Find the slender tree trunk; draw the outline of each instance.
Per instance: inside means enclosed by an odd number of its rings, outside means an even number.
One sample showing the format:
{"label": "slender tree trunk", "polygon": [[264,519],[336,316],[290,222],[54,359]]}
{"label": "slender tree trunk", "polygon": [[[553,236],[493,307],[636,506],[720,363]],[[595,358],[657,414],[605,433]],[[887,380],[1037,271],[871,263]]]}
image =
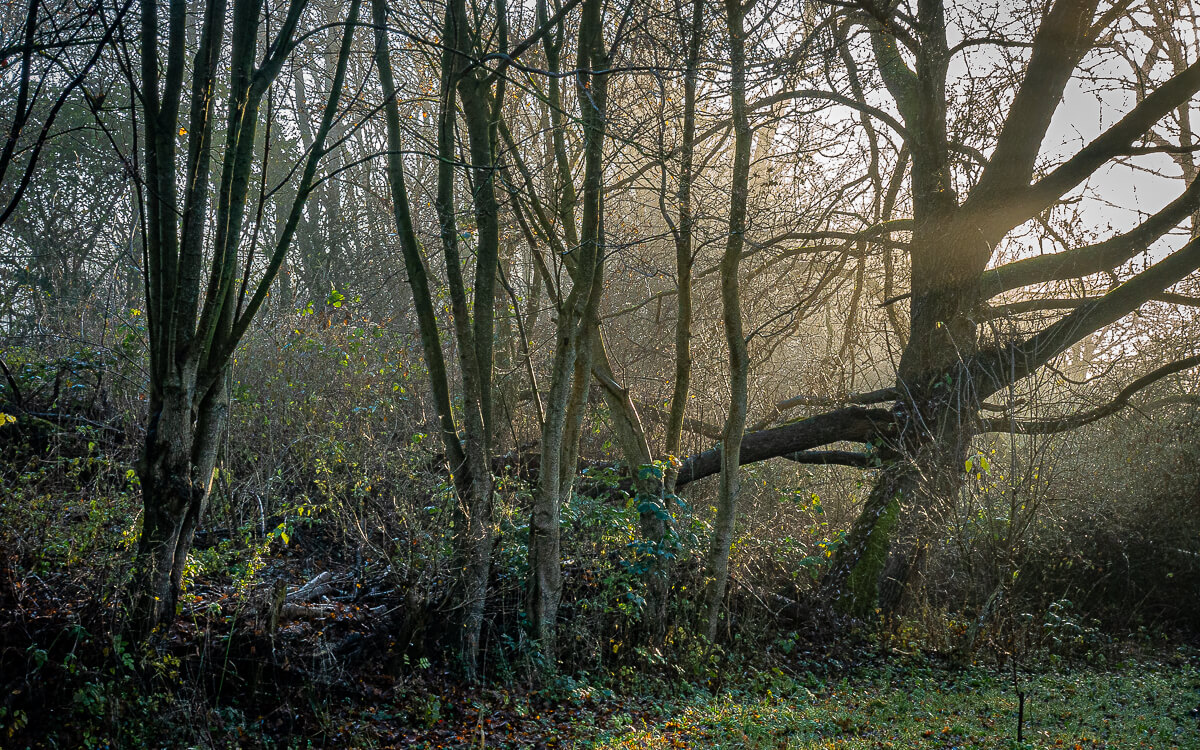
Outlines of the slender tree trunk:
{"label": "slender tree trunk", "polygon": [[[588,400],[592,368],[591,343],[602,284],[602,260],[598,251],[593,256],[585,253],[583,257],[591,261],[593,270],[585,281],[581,278],[564,303],[557,328],[555,353],[542,436],[542,456],[532,512],[530,534],[530,616],[546,671],[554,671],[556,623],[562,588],[560,509],[572,494],[578,461],[580,436]],[[590,232],[585,225],[583,236],[588,237]]]}
{"label": "slender tree trunk", "polygon": [[551,384],[546,398],[544,423],[541,438],[541,459],[531,514],[529,552],[530,557],[529,612],[534,634],[547,671],[554,671],[555,626],[562,584],[560,541],[560,506],[563,493],[562,488],[564,437],[577,351],[577,314],[571,311],[577,306],[578,289],[573,289],[559,315],[556,331],[556,347],[550,378]]}
{"label": "slender tree trunk", "polygon": [[[290,0],[270,49],[259,64],[260,4],[235,2],[231,15],[224,0],[206,0],[189,93],[185,94],[187,1],[171,0],[166,6],[166,46],[160,51],[159,2],[141,1],[141,81],[134,83],[145,132],[144,147],[146,241],[146,305],[150,345],[150,405],[145,442],[137,469],[143,493],[143,529],[134,561],[130,631],[140,637],[173,616],[191,541],[206,509],[228,412],[228,379],[234,350],[265,298],[291,244],[305,200],[312,187],[342,92],[360,0],[351,1],[329,95],[303,169],[287,221],[257,285],[251,283],[248,269],[239,281],[239,246],[252,170],[259,103],[294,48],[293,36],[307,0]],[[224,162],[217,187],[214,229],[206,229],[210,208],[214,110],[213,88],[219,67],[229,70]],[[176,138],[186,134],[187,148],[182,171],[177,163]],[[189,104],[188,128],[179,128],[181,108]],[[225,25],[230,25],[228,46],[225,41]],[[228,51],[228,66],[219,58]],[[253,242],[245,265],[249,270]]]}
{"label": "slender tree trunk", "polygon": [[465,567],[463,640],[469,674],[476,676],[490,567],[492,543],[492,510],[494,485],[490,462],[494,425],[492,398],[495,298],[495,286],[498,273],[498,208],[495,196],[490,106],[485,85],[474,77],[462,77],[458,84],[473,168],[473,204],[476,227],[476,263],[470,337],[464,335],[467,320],[465,310],[459,338],[460,360],[463,364],[464,408],[467,430],[464,442],[473,489],[470,497],[460,504],[466,532],[460,553]]}
{"label": "slender tree trunk", "polygon": [[210,388],[198,407],[192,456],[192,472],[198,487],[192,494],[193,502],[189,504],[180,532],[171,574],[172,590],[176,596],[182,591],[182,581],[187,559],[198,525],[206,514],[221,453],[220,444],[226,435],[229,411],[230,371],[228,367],[214,386]]}
{"label": "slender tree trunk", "polygon": [[745,8],[739,0],[726,0],[725,4],[730,48],[732,113],[735,134],[728,239],[720,266],[723,324],[729,356],[730,401],[722,437],[721,462],[717,511],[706,565],[705,634],[710,641],[715,640],[729,573],[729,556],[734,534],[740,478],[739,471],[742,438],[745,428],[747,409],[749,357],[742,325],[739,270],[745,235],[751,137],[745,94],[745,35],[743,25]]}
{"label": "slender tree trunk", "polygon": [[456,487],[460,493],[469,491],[470,483],[466,465],[466,458],[452,410],[450,386],[425,262],[415,230],[407,191],[402,154],[404,147],[401,135],[398,103],[387,40],[385,0],[372,0],[372,15],[375,28],[375,55],[385,102],[384,110],[389,152],[387,166],[394,219],[396,223],[408,282],[413,297],[424,357],[429,375],[433,399],[439,422],[441,439],[452,475],[456,477]]}
{"label": "slender tree trunk", "polygon": [[[493,111],[486,70],[468,70],[473,34],[464,0],[452,0],[445,8],[437,143],[439,154],[435,206],[438,218],[462,379],[463,451],[470,490],[460,493],[455,515],[455,548],[460,571],[462,648],[465,670],[470,678],[478,677],[478,662],[492,546],[492,508],[494,484],[490,464],[493,424],[491,394],[494,340],[495,286],[498,273],[498,208],[495,196],[495,182]],[[460,246],[455,202],[457,101],[461,101],[471,164],[473,206],[476,229],[474,296],[469,301]]]}
{"label": "slender tree trunk", "polygon": [[665,439],[665,451],[669,459],[664,484],[666,494],[674,493],[679,468],[675,460],[681,453],[682,433],[689,395],[692,364],[691,342],[693,310],[692,294],[694,221],[691,198],[696,121],[696,100],[699,59],[703,29],[703,0],[693,0],[690,34],[684,81],[684,104],[680,167],[680,181],[678,189],[678,222],[674,236],[676,255],[677,293],[677,309],[675,339],[675,375]]}
{"label": "slender tree trunk", "polygon": [[[546,672],[556,670],[556,624],[562,586],[560,550],[560,510],[573,488],[592,367],[592,337],[595,330],[603,284],[603,215],[602,188],[607,86],[606,74],[580,71],[577,75],[577,88],[584,138],[584,172],[580,239],[567,263],[573,286],[562,303],[556,328],[555,352],[542,432],[542,456],[531,516],[529,614]],[[601,0],[584,0],[580,24],[577,64],[582,71],[604,70],[607,66],[603,48]],[[573,190],[565,189],[559,209],[568,243],[574,235]],[[554,146],[562,182],[570,185],[571,176],[560,135],[556,132]],[[557,67],[557,44],[548,40],[545,44],[553,71]],[[538,3],[539,16],[545,23],[545,3]]]}
{"label": "slender tree trunk", "polygon": [[464,76],[458,82],[459,97],[462,106],[472,167],[473,212],[476,226],[474,295],[472,302],[472,319],[477,400],[484,429],[482,437],[485,453],[490,452],[493,434],[492,382],[494,363],[496,281],[499,271],[498,205],[495,193],[492,111],[487,86],[477,73]]}

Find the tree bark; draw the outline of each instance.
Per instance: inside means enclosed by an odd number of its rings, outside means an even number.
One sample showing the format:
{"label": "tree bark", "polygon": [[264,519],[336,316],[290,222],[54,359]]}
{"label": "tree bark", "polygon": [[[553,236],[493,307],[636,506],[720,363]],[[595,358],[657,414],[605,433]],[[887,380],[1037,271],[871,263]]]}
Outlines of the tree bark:
{"label": "tree bark", "polygon": [[152,414],[142,455],[136,466],[143,495],[143,525],[134,559],[132,625],[134,636],[144,637],[156,626],[170,621],[175,616],[187,557],[198,524],[206,509],[217,464],[219,441],[224,432],[228,409],[228,395],[225,379],[194,404],[189,395],[194,389],[183,382],[184,373],[179,381],[164,389],[161,401],[151,404]]}
{"label": "tree bark", "polygon": [[683,429],[689,396],[692,364],[691,346],[693,309],[692,294],[694,221],[691,197],[696,124],[696,105],[699,58],[703,31],[703,0],[693,0],[690,33],[684,79],[684,105],[680,152],[680,173],[678,191],[678,223],[674,230],[677,282],[677,306],[675,340],[675,374],[665,438],[665,451],[668,461],[664,483],[666,493],[674,493],[678,474],[677,458],[680,454]]}
{"label": "tree bark", "polygon": [[739,471],[741,449],[747,414],[749,355],[742,323],[739,271],[745,240],[751,141],[752,137],[745,97],[746,78],[744,17],[747,7],[739,0],[726,0],[725,5],[731,64],[731,104],[734,127],[734,147],[728,236],[720,267],[723,326],[729,357],[730,400],[722,438],[720,479],[717,510],[706,563],[706,585],[704,608],[705,634],[710,641],[715,640],[721,608],[729,576],[729,556],[734,534],[740,480]]}
{"label": "tree bark", "polygon": [[[241,226],[245,215],[260,101],[295,46],[294,34],[307,2],[291,0],[277,30],[275,42],[259,64],[256,59],[261,7],[257,2],[234,3],[228,47],[224,42],[227,13],[225,0],[210,0],[205,5],[189,95],[185,94],[187,2],[172,0],[168,3],[165,60],[159,61],[159,3],[143,0],[141,7],[141,74],[139,103],[145,134],[146,287],[150,358],[150,403],[145,441],[137,467],[143,494],[143,527],[134,561],[129,628],[134,637],[144,637],[160,624],[173,618],[188,552],[207,505],[229,408],[228,383],[233,352],[264,300],[290,246],[340,101],[360,0],[351,1],[328,97],[284,227],[256,287],[248,276],[237,278]],[[224,160],[216,190],[215,229],[207,230],[215,98],[211,95],[221,58],[228,48],[230,73]],[[177,163],[176,138],[186,132],[188,143],[182,178]],[[180,111],[185,101],[190,105],[188,128],[179,133]],[[244,310],[240,305],[253,285],[255,291]]]}
{"label": "tree bark", "polygon": [[[494,172],[488,88],[481,71],[466,70],[473,39],[464,0],[454,0],[447,5],[444,18],[440,100],[438,119],[438,159],[436,205],[462,380],[463,450],[470,491],[459,493],[455,514],[455,553],[462,576],[458,584],[461,601],[461,650],[465,671],[472,680],[478,676],[478,662],[492,546],[491,520],[494,484],[490,469],[492,357],[495,295],[498,256],[497,209],[493,184]],[[473,206],[477,229],[475,294],[470,303],[463,274],[455,203],[456,169],[456,97],[461,100],[475,185]]]}
{"label": "tree bark", "polygon": [[[566,261],[573,286],[560,306],[555,339],[555,352],[542,432],[541,463],[531,516],[529,614],[546,674],[556,671],[556,635],[557,615],[562,591],[560,509],[572,492],[579,452],[580,433],[587,402],[592,366],[592,344],[603,287],[603,154],[607,107],[607,75],[600,72],[608,66],[603,46],[602,5],[598,0],[584,0],[579,32],[576,83],[584,140],[584,169],[581,218],[578,245],[570,244],[574,232],[574,189],[565,187],[559,210],[568,247],[575,247]],[[556,127],[553,144],[561,185],[571,185],[571,173],[565,158],[565,146]],[[544,44],[553,69],[558,65],[558,43],[547,38]],[[546,6],[539,2],[539,16],[546,24]],[[551,102],[552,114],[562,108]]]}

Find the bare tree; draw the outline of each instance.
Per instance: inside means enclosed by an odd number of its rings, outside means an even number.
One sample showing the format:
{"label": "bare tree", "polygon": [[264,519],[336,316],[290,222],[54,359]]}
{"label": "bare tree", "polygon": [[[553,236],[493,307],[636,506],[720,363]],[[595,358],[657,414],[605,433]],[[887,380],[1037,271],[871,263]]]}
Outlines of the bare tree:
{"label": "bare tree", "polygon": [[[143,495],[143,524],[134,563],[132,628],[143,636],[159,623],[173,618],[187,555],[209,497],[228,410],[228,380],[232,355],[266,298],[291,243],[322,158],[328,153],[327,137],[338,114],[360,1],[350,3],[343,23],[337,68],[312,144],[298,176],[295,200],[261,272],[254,275],[253,246],[242,251],[242,231],[246,218],[260,104],[295,47],[306,0],[293,0],[275,29],[266,24],[261,0],[235,0],[229,10],[224,0],[205,2],[194,63],[189,68],[186,47],[187,2],[172,0],[164,8],[153,0],[141,3],[140,77],[129,71],[143,130],[146,301],[150,349],[150,398],[145,444],[137,468]],[[212,95],[228,47],[229,77],[224,126],[216,122],[217,99]],[[214,141],[219,133],[225,149],[217,182],[212,183]],[[186,150],[181,161],[175,143],[186,136]],[[215,195],[215,211],[210,215],[209,202]],[[269,29],[271,41],[259,49]]]}
{"label": "bare tree", "polygon": [[729,575],[729,554],[733,539],[738,499],[741,443],[746,424],[749,358],[747,342],[742,322],[740,266],[745,243],[747,200],[752,137],[746,103],[746,72],[745,17],[753,2],[726,0],[725,7],[731,69],[730,90],[734,137],[734,146],[727,240],[720,267],[722,318],[729,361],[730,401],[721,440],[721,465],[717,512],[706,567],[707,586],[705,608],[705,633],[710,641],[715,639],[720,611]]}
{"label": "bare tree", "polygon": [[[988,341],[983,335],[981,310],[996,296],[1031,286],[1115,271],[1192,216],[1200,191],[1193,181],[1172,201],[1128,231],[1096,242],[988,268],[1006,237],[1028,222],[1034,222],[1101,168],[1115,160],[1162,149],[1147,143],[1155,124],[1188,104],[1200,86],[1200,70],[1194,64],[1168,73],[1116,122],[1078,151],[1060,159],[1042,154],[1047,130],[1080,63],[1102,37],[1134,9],[1123,1],[1102,9],[1085,0],[1059,0],[1029,19],[1034,31],[1025,39],[982,32],[950,47],[947,32],[947,3],[930,0],[917,3],[913,13],[890,4],[858,3],[834,11],[868,35],[872,67],[900,118],[852,96],[812,91],[799,95],[825,97],[870,116],[902,139],[910,167],[912,222],[885,222],[868,229],[864,236],[873,244],[899,242],[911,265],[910,327],[893,386],[868,394],[842,396],[846,407],[745,436],[741,463],[787,454],[795,460],[880,466],[875,487],[825,581],[826,590],[860,615],[872,612],[889,553],[891,528],[904,523],[910,539],[927,540],[945,503],[961,480],[969,440],[983,428],[979,414],[989,396],[1034,373],[1088,335],[1117,322],[1200,267],[1195,239],[1051,323]],[[948,82],[953,58],[982,46],[1025,49],[1024,74],[1008,88],[1012,99],[993,126],[969,131],[974,143],[951,133]],[[922,541],[907,549],[893,550],[886,574],[902,587],[920,560]],[[679,486],[718,471],[719,449],[689,458],[680,473]],[[816,449],[843,440],[868,446],[863,453],[822,452]],[[1167,150],[1187,151],[1187,144],[1171,143]],[[889,401],[892,408],[870,408]]]}

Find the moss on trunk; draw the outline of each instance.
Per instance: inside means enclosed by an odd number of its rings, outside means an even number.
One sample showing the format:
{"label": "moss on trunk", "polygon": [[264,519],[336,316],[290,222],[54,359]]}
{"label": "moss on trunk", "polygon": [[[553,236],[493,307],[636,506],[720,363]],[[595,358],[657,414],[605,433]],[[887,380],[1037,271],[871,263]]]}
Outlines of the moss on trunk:
{"label": "moss on trunk", "polygon": [[869,618],[874,612],[878,600],[879,580],[887,560],[890,544],[890,536],[898,521],[900,506],[899,497],[894,497],[886,506],[870,530],[861,556],[850,572],[844,590],[838,600],[838,606],[842,611],[860,618]]}

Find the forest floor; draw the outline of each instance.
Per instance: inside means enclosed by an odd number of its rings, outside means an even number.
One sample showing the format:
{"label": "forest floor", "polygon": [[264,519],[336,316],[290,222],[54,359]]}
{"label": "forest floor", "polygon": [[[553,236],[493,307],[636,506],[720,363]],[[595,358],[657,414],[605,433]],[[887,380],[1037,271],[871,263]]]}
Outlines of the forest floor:
{"label": "forest floor", "polygon": [[[466,710],[444,707],[445,716],[426,728],[394,737],[397,746],[432,748],[588,748],[599,750],[690,748],[773,750],[912,748],[1200,748],[1200,666],[1194,657],[1151,661],[1130,661],[1111,668],[1070,668],[1020,674],[1015,686],[1012,675],[981,668],[954,670],[926,663],[874,666],[826,683],[812,676],[801,683],[777,674],[772,688],[760,680],[745,689],[732,688],[715,695],[700,689],[684,697],[661,700],[613,698],[596,703],[570,700],[544,706],[503,691],[477,697]],[[1018,689],[1025,694],[1021,742],[1017,741],[1019,705]]]}
{"label": "forest floor", "polygon": [[[538,689],[516,678],[467,685],[426,660],[388,664],[387,647],[351,616],[340,625],[359,648],[340,657],[312,645],[322,640],[310,630],[272,642],[247,632],[228,640],[199,620],[177,626],[154,651],[117,653],[102,643],[121,643],[64,627],[44,651],[32,644],[4,650],[38,655],[19,675],[11,659],[2,671],[8,694],[0,703],[0,747],[401,748],[452,748],[620,750],[674,748],[772,750],[915,748],[1113,748],[1200,748],[1200,651],[1192,647],[1115,647],[1069,663],[1030,658],[1015,675],[1007,665],[954,667],[936,654],[859,645],[855,654],[827,660],[747,662],[738,658],[718,668],[719,684],[699,684],[630,666],[602,675],[565,675]],[[1022,742],[1016,742],[1020,715]]]}
{"label": "forest floor", "polygon": [[83,588],[68,592],[30,575],[0,614],[0,747],[455,748],[616,750],[674,748],[770,750],[913,748],[1194,748],[1200,750],[1200,649],[1148,638],[1079,649],[1067,658],[1040,649],[1021,659],[1015,677],[1009,660],[956,668],[933,650],[890,646],[870,638],[848,638],[784,653],[726,653],[693,680],[681,664],[627,665],[564,675],[539,688],[521,678],[522,670],[509,664],[480,685],[454,679],[452,667],[395,650],[395,634],[367,607],[338,603],[320,619],[295,619],[273,630],[253,604],[269,591],[238,598],[224,585],[196,587],[187,615],[145,649],[126,647],[109,619]]}
{"label": "forest floor", "polygon": [[[567,662],[560,677],[538,687],[515,647],[494,648],[483,684],[464,684],[438,648],[413,649],[404,629],[406,601],[394,597],[380,563],[357,559],[340,544],[301,524],[284,527],[243,540],[212,534],[194,552],[196,570],[177,621],[144,645],[134,646],[120,635],[118,602],[129,559],[130,520],[137,513],[132,493],[111,504],[87,497],[75,508],[50,488],[12,503],[0,495],[0,539],[25,540],[23,557],[15,545],[0,544],[0,748],[454,748],[619,750],[673,748],[770,750],[913,748],[1200,748],[1200,655],[1194,630],[1173,640],[1150,631],[1101,637],[1095,630],[1059,628],[1064,638],[1024,648],[1017,675],[1000,651],[980,649],[981,664],[957,669],[921,638],[869,636],[832,619],[816,626],[796,622],[763,629],[748,609],[724,647],[677,648],[651,659],[630,641],[620,650],[595,646],[591,665]],[[325,595],[299,596],[321,579],[330,587]],[[294,602],[276,598],[284,582]],[[436,636],[437,622],[422,624]]]}
{"label": "forest floor", "polygon": [[[590,747],[612,750],[619,748],[726,748],[815,750],[819,748],[1083,748],[1200,748],[1200,669],[1192,662],[1129,662],[1107,670],[1091,668],[1059,670],[1020,675],[1015,687],[1012,676],[976,668],[954,671],[929,666],[876,668],[812,689],[702,695],[663,707],[663,719],[641,726],[630,726],[603,733]],[[1016,742],[1019,708],[1018,687],[1025,695],[1021,743]]]}

